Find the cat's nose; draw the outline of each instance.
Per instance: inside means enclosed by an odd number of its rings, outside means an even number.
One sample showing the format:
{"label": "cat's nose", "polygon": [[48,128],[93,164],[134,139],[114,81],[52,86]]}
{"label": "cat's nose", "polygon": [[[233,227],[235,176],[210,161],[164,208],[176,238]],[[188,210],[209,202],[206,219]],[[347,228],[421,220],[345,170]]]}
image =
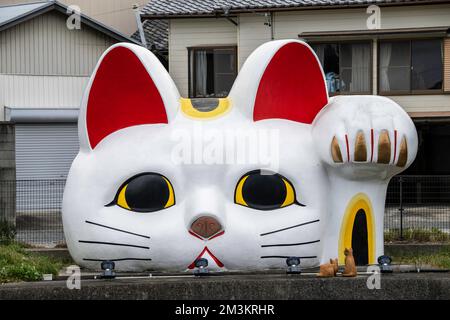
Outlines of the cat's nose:
{"label": "cat's nose", "polygon": [[203,216],[198,218],[193,222],[191,226],[190,231],[199,236],[207,239],[223,230],[222,229],[222,227],[218,220],[213,217],[209,216]]}

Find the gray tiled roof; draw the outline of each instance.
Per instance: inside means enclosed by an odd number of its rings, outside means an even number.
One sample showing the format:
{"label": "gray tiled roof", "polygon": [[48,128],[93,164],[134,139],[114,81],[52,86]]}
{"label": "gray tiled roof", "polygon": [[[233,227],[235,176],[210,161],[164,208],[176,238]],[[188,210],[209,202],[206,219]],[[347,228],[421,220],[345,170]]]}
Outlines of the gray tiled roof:
{"label": "gray tiled roof", "polygon": [[[168,20],[146,20],[143,24],[145,37],[147,44],[150,49],[159,51],[160,52],[164,52],[168,50]],[[138,40],[139,42],[141,41],[139,31],[136,31],[132,36],[132,38]]]}
{"label": "gray tiled roof", "polygon": [[442,2],[450,2],[450,1],[440,0],[152,0],[140,11],[143,15],[148,17],[153,16],[200,15],[212,15],[216,13],[223,13],[226,7],[231,11],[236,11],[250,9],[280,9],[293,8],[318,7],[345,6],[367,5],[374,4],[398,4],[419,3]]}

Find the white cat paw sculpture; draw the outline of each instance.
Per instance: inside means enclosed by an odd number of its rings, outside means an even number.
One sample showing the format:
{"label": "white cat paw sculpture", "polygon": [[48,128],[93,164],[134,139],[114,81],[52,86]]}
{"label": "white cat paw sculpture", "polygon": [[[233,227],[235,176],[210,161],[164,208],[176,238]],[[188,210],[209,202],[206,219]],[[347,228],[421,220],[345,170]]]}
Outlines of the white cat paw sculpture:
{"label": "white cat paw sculpture", "polygon": [[[417,151],[418,140],[414,124],[405,111],[397,104],[388,98],[376,96],[338,96],[331,99],[329,103],[316,118],[313,125],[313,135],[319,155],[328,172],[331,193],[329,199],[334,210],[329,213],[327,239],[324,249],[325,256],[339,252],[340,264],[344,261],[343,249],[352,247],[356,253],[355,258],[359,264],[375,263],[375,258],[383,254],[383,219],[386,190],[391,177],[401,172],[414,161]],[[362,228],[368,239],[361,239],[358,228]],[[360,253],[367,248],[363,258]]]}
{"label": "white cat paw sculpture", "polygon": [[[73,163],[67,181],[63,203],[63,222],[68,248],[76,263],[97,270],[103,260],[115,261],[117,270],[170,270],[181,271],[193,269],[198,258],[206,258],[212,270],[243,270],[284,269],[288,257],[299,257],[302,267],[313,267],[338,256],[343,264],[345,247],[352,247],[357,264],[374,263],[377,256],[383,254],[383,219],[386,188],[390,177],[408,167],[414,159],[417,148],[417,135],[411,120],[399,106],[387,98],[362,96],[328,98],[323,72],[313,51],[302,41],[283,40],[266,43],[255,50],[242,67],[228,98],[200,102],[181,98],[173,81],[154,55],[143,47],[127,44],[116,44],[105,52],[92,76],[81,105],[79,124],[80,151]],[[271,152],[273,162],[268,173],[266,161],[235,161],[236,145],[225,143],[218,156],[216,144],[212,157],[193,163],[174,160],[190,146],[223,137],[227,133],[237,134],[237,143],[247,139],[241,133],[265,138],[257,142]],[[213,111],[200,111],[193,106],[206,103],[217,106]],[[194,159],[199,155],[195,146],[192,152]]]}
{"label": "white cat paw sculpture", "polygon": [[[337,96],[330,99],[329,103],[317,117],[313,125],[313,135],[320,155],[323,161],[338,174],[345,176],[350,179],[379,179],[383,180],[401,172],[413,162],[417,152],[417,136],[414,124],[408,115],[400,106],[390,99],[378,96]],[[328,145],[322,141],[329,141]]]}

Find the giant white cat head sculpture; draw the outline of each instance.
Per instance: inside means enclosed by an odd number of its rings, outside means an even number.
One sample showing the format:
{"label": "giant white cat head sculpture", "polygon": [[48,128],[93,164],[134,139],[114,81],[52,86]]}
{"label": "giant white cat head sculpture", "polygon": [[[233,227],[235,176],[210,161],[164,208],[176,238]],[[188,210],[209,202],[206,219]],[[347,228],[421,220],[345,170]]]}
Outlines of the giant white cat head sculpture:
{"label": "giant white cat head sculpture", "polygon": [[[417,149],[417,135],[412,121],[401,107],[389,99],[376,96],[339,96],[329,99],[321,67],[313,51],[303,42],[291,40],[269,42],[259,47],[245,62],[228,98],[216,100],[217,108],[211,111],[200,111],[192,106],[201,102],[182,99],[169,75],[154,55],[146,49],[131,44],[118,44],[110,48],[101,58],[88,86],[82,103],[79,122],[80,152],[74,161],[68,177],[63,204],[63,223],[68,247],[77,264],[98,269],[102,260],[113,260],[118,270],[188,270],[197,258],[207,258],[212,269],[243,270],[285,268],[286,257],[300,257],[302,267],[310,267],[338,256],[342,264],[344,247],[353,247],[356,260],[361,264],[374,263],[378,255],[383,255],[383,221],[385,194],[389,179],[409,166],[415,157]],[[277,164],[271,175],[262,170],[268,167],[261,161],[180,163],[173,160],[180,143],[192,142],[227,132],[256,132],[277,131],[276,150]],[[233,153],[235,146],[224,144],[224,154]]]}

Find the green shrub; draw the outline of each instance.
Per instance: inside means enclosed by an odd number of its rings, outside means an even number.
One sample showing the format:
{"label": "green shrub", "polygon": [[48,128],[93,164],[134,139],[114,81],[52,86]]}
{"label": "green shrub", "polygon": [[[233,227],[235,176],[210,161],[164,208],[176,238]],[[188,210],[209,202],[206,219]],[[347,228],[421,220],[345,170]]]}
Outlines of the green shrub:
{"label": "green shrub", "polygon": [[14,226],[8,222],[6,221],[0,221],[0,245],[6,245],[10,244],[15,241],[14,240],[16,235],[16,231]]}
{"label": "green shrub", "polygon": [[49,257],[34,255],[26,252],[24,248],[17,244],[13,244],[9,245],[0,245],[0,283],[20,281],[37,281],[42,280],[43,274],[50,274],[57,275],[60,269],[63,267],[64,263],[55,259]]}

